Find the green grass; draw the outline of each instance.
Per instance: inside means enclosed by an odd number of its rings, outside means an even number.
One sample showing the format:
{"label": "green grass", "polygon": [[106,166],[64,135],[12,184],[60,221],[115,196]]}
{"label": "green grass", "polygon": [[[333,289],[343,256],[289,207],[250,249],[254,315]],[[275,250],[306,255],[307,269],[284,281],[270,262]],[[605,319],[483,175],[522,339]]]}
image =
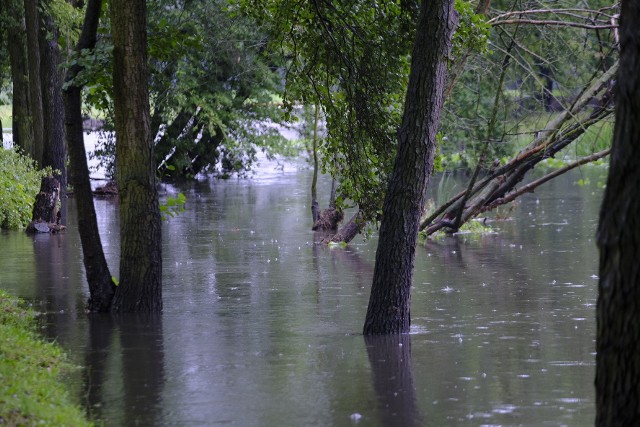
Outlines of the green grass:
{"label": "green grass", "polygon": [[11,128],[12,109],[11,105],[0,105],[0,119],[2,123],[2,127],[5,128]]}
{"label": "green grass", "polygon": [[19,426],[33,426],[37,425],[56,426],[87,426],[92,425],[86,419],[80,407],[73,403],[62,381],[64,375],[75,370],[58,345],[46,342],[36,333],[35,313],[22,305],[20,301],[0,290],[0,425]]}

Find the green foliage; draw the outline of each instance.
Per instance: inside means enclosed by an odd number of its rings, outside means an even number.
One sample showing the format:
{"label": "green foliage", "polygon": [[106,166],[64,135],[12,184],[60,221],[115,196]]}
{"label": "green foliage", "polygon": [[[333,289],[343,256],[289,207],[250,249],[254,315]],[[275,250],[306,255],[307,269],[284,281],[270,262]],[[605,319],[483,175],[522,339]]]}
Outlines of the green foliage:
{"label": "green foliage", "polygon": [[165,201],[159,206],[163,220],[167,220],[176,216],[185,211],[184,206],[186,203],[186,196],[181,192],[176,196],[171,196],[167,197]]}
{"label": "green foliage", "polygon": [[240,9],[245,13],[253,16],[269,29],[269,48],[288,60],[284,64],[286,84],[283,102],[290,118],[296,105],[319,105],[326,123],[326,135],[319,147],[323,169],[339,181],[336,203],[343,208],[350,202],[358,205],[366,220],[375,220],[379,215],[395,152],[396,132],[400,122],[409,67],[409,56],[415,31],[416,5],[410,2],[394,2],[374,3],[366,1],[294,2],[287,0],[243,0],[238,2]]}
{"label": "green foliage", "polygon": [[471,51],[476,53],[483,54],[488,51],[488,44],[491,27],[486,21],[486,16],[475,13],[472,2],[465,0],[455,0],[455,8],[458,13],[459,19],[459,24],[453,38],[453,47],[452,54],[453,58],[459,58]]}
{"label": "green foliage", "polygon": [[52,170],[48,169],[39,171],[36,167],[35,162],[13,149],[0,149],[0,228],[9,229],[16,229],[26,226],[31,219],[32,207],[39,189],[41,178],[50,174]]}
{"label": "green foliage", "polygon": [[83,9],[75,7],[67,0],[52,0],[40,3],[43,7],[42,12],[53,18],[59,33],[58,41],[62,52],[71,51],[75,46],[78,40],[84,16]]}
{"label": "green foliage", "polygon": [[35,313],[23,307],[21,302],[0,290],[0,379],[0,423],[11,426],[28,425],[82,426],[91,425],[85,418],[81,409],[73,404],[68,392],[60,380],[63,375],[74,369],[58,345],[43,341],[35,332]]}

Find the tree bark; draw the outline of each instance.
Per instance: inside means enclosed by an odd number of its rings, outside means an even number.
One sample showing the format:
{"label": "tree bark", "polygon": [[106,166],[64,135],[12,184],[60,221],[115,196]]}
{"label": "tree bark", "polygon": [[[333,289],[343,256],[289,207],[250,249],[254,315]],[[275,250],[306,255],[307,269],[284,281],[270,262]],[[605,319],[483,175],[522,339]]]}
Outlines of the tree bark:
{"label": "tree bark", "polygon": [[27,41],[25,35],[24,9],[22,3],[17,0],[3,0],[3,9],[5,13],[5,18],[9,25],[7,29],[7,48],[9,55],[13,89],[12,113],[13,117],[12,128],[14,145],[21,148],[25,154],[35,159],[34,154],[34,143],[31,112],[29,106],[29,75],[27,59]]}
{"label": "tree bark", "polygon": [[[88,310],[94,312],[109,312],[115,291],[115,287],[105,257],[99,232],[91,187],[83,136],[83,123],[81,109],[81,93],[82,87],[74,83],[74,79],[83,68],[77,63],[69,69],[66,77],[67,87],[63,92],[65,112],[65,130],[70,160],[70,180],[74,188],[74,193],[78,214],[78,229],[80,236],[83,253],[83,259],[90,295],[88,302]],[[102,0],[89,0],[86,11],[82,31],[75,51],[78,56],[84,49],[91,49],[95,48],[97,31],[102,4]]]}
{"label": "tree bark", "polygon": [[384,202],[371,294],[363,330],[363,334],[378,334],[407,333],[410,327],[410,306],[414,259],[419,225],[425,199],[425,194],[433,164],[436,140],[451,45],[451,38],[458,21],[453,0],[423,0],[414,45],[402,124],[399,131],[397,153]]}
{"label": "tree bark", "polygon": [[637,191],[640,186],[640,144],[640,74],[640,28],[636,25],[640,17],[640,3],[630,0],[623,0],[621,4],[620,33],[620,66],[616,82],[616,118],[608,179],[600,214],[597,242],[600,251],[598,297],[596,312],[597,317],[596,362],[596,426],[630,426],[640,424],[640,310],[640,264],[637,259],[640,246],[640,198]]}
{"label": "tree bark", "polygon": [[43,106],[42,101],[42,88],[40,74],[40,50],[38,36],[39,38],[39,21],[38,2],[33,0],[24,0],[27,47],[27,53],[29,76],[29,97],[32,122],[34,150],[33,157],[41,166],[43,162],[44,142]]}
{"label": "tree bark", "polygon": [[51,17],[44,14],[40,14],[41,22],[39,37],[40,56],[43,111],[44,147],[42,167],[51,166],[54,170],[54,176],[60,181],[61,189],[61,197],[64,198],[66,194],[67,179],[66,174],[66,150],[64,142],[64,108],[61,91],[63,78],[60,69],[60,51],[57,39],[58,31]]}
{"label": "tree bark", "polygon": [[116,290],[112,310],[122,312],[160,312],[162,307],[161,268],[161,223],[156,184],[153,145],[150,133],[150,115],[147,83],[146,0],[111,0],[111,22],[114,47],[113,75],[116,139],[116,154],[118,166],[117,178],[121,201],[120,212],[121,253],[120,260],[120,283]]}

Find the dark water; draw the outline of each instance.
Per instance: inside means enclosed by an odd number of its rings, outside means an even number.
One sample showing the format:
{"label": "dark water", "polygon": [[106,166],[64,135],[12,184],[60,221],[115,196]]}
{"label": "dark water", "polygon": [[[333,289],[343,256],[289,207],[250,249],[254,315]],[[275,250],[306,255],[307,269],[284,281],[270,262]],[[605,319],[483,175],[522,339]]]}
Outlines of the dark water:
{"label": "dark water", "polygon": [[[30,300],[43,315],[44,332],[64,346],[76,362],[86,367],[68,379],[90,415],[109,425],[203,426],[208,425],[267,426],[347,425],[386,426],[590,425],[594,418],[594,354],[597,253],[593,242],[601,194],[597,184],[606,172],[592,169],[561,177],[522,199],[512,212],[501,211],[512,220],[491,223],[500,232],[480,237],[461,236],[434,241],[418,248],[412,306],[413,334],[401,337],[365,339],[360,333],[368,301],[376,241],[358,239],[346,249],[331,249],[313,245],[308,197],[311,173],[286,166],[284,173],[268,167],[255,179],[202,182],[181,189],[188,197],[187,212],[164,223],[164,313],[156,318],[86,315],[82,307],[87,297],[78,236],[73,226],[63,235],[29,237],[20,232],[0,233],[0,287]],[[102,236],[113,275],[117,275],[118,244],[117,205],[111,200],[96,200]],[[75,224],[74,201],[69,202],[70,224]],[[442,186],[432,185],[439,192],[456,181],[450,178]],[[590,177],[591,185],[579,187],[577,180]],[[323,182],[323,194],[328,194],[328,182]]]}

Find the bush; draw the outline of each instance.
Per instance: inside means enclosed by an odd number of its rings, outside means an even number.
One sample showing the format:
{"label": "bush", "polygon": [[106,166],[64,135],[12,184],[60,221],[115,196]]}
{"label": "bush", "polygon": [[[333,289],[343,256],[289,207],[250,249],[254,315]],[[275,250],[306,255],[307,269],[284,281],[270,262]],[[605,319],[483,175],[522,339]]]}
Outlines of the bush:
{"label": "bush", "polygon": [[26,226],[31,219],[33,203],[38,192],[41,178],[52,172],[48,170],[38,170],[34,161],[13,149],[0,149],[0,228],[11,229],[18,229]]}

